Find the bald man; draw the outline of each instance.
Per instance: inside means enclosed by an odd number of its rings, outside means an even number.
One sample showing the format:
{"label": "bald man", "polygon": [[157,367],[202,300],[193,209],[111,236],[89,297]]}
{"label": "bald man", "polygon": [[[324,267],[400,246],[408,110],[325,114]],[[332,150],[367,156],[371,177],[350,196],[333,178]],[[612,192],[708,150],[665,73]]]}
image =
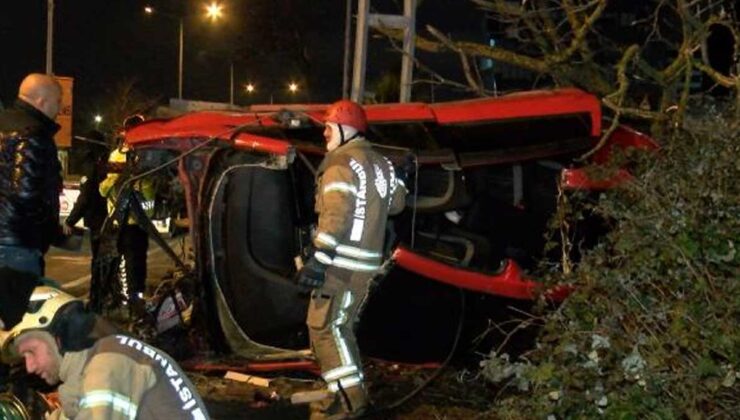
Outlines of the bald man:
{"label": "bald man", "polygon": [[59,194],[62,188],[61,166],[58,160],[56,147],[53,138],[60,126],[54,121],[61,107],[62,90],[57,80],[48,75],[34,73],[27,76],[20,85],[17,99],[13,107],[0,112],[0,267],[7,267],[39,276],[43,275],[44,267],[43,257],[51,244],[62,239],[62,229],[59,223]]}

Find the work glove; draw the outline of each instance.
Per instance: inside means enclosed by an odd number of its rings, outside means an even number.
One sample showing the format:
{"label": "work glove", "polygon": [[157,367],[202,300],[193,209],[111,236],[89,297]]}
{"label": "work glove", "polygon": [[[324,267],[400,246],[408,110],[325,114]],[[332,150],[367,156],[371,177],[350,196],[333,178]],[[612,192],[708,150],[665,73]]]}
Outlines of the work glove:
{"label": "work glove", "polygon": [[402,181],[405,186],[407,191],[411,192],[412,187],[414,186],[414,182],[416,171],[416,158],[414,154],[408,153],[400,164],[394,166],[395,173],[397,178]]}
{"label": "work glove", "polygon": [[311,253],[311,255],[297,274],[296,279],[297,284],[305,288],[313,289],[322,287],[325,281],[325,273],[328,266],[321,262],[315,257],[315,253]]}

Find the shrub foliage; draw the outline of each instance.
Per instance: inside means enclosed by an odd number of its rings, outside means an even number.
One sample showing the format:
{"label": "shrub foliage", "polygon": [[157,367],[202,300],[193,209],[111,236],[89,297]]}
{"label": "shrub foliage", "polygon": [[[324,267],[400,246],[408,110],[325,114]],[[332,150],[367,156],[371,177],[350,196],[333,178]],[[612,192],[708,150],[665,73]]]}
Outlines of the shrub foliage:
{"label": "shrub foliage", "polygon": [[497,397],[491,412],[501,418],[730,418],[740,413],[740,232],[740,123],[735,113],[724,114],[707,105],[666,138],[659,153],[637,159],[633,172],[636,178],[624,187],[601,194],[596,201],[578,200],[574,194],[569,200],[568,214],[575,219],[585,212],[595,212],[610,223],[610,233],[594,249],[587,251],[575,269],[552,280],[574,282],[577,291],[558,308],[547,315],[536,348],[516,360],[509,361],[508,355],[492,353],[482,364],[484,377],[506,387]]}

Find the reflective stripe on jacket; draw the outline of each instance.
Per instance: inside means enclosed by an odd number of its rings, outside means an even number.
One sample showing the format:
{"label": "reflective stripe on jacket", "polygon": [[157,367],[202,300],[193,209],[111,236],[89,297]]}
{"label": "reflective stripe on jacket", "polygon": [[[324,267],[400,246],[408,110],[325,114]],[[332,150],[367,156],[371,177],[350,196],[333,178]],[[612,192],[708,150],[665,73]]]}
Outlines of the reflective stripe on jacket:
{"label": "reflective stripe on jacket", "polygon": [[[149,178],[144,178],[134,182],[133,189],[138,195],[139,200],[145,213],[150,217],[154,215],[155,197],[156,193],[153,182]],[[115,201],[118,195],[116,185],[121,175],[121,173],[109,172],[104,180],[100,182],[99,189],[100,195],[107,198],[108,215],[112,213],[115,207]],[[126,154],[117,149],[113,149],[109,158],[109,163],[118,164],[125,164],[126,160]],[[127,224],[136,224],[136,219],[132,216],[128,216]]]}
{"label": "reflective stripe on jacket", "polygon": [[139,420],[172,419],[205,420],[209,418],[206,408],[195,387],[174,360],[160,350],[128,336],[116,335],[100,339],[92,348],[79,352],[69,352],[65,354],[61,367],[60,376],[64,383],[58,388],[65,416],[72,419],[109,420],[135,419]]}
{"label": "reflective stripe on jacket", "polygon": [[316,211],[319,215],[318,227],[314,240],[314,244],[318,250],[315,255],[318,260],[325,264],[354,271],[376,271],[383,262],[383,248],[387,218],[389,214],[397,214],[404,209],[406,190],[402,183],[396,178],[394,168],[389,160],[373,150],[371,144],[363,138],[352,141],[328,153],[318,170],[316,196]]}

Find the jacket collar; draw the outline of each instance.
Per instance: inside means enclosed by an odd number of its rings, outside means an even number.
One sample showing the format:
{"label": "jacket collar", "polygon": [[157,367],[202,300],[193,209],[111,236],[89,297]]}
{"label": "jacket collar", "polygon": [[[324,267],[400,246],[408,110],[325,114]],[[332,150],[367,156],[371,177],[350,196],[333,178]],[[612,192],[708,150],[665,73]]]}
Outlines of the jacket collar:
{"label": "jacket collar", "polygon": [[335,149],[330,152],[327,152],[317,171],[317,175],[323,173],[329,163],[330,157],[336,155],[347,152],[354,149],[363,148],[371,148],[371,143],[361,136],[359,136],[354,139],[346,143],[341,145]]}
{"label": "jacket collar", "polygon": [[73,352],[66,352],[62,358],[59,375],[62,382],[71,382],[76,378],[81,377],[84,368],[89,357],[90,349],[85,349],[85,350]]}
{"label": "jacket collar", "polygon": [[61,127],[60,125],[29,103],[19,98],[17,98],[14,105],[15,108],[27,114],[35,120],[39,122],[40,128],[45,132],[51,135],[55,134]]}
{"label": "jacket collar", "polygon": [[327,153],[327,155],[334,153],[338,151],[347,151],[353,149],[359,148],[370,147],[371,145],[369,141],[365,138],[361,136],[358,136],[348,142],[341,145],[331,152]]}

